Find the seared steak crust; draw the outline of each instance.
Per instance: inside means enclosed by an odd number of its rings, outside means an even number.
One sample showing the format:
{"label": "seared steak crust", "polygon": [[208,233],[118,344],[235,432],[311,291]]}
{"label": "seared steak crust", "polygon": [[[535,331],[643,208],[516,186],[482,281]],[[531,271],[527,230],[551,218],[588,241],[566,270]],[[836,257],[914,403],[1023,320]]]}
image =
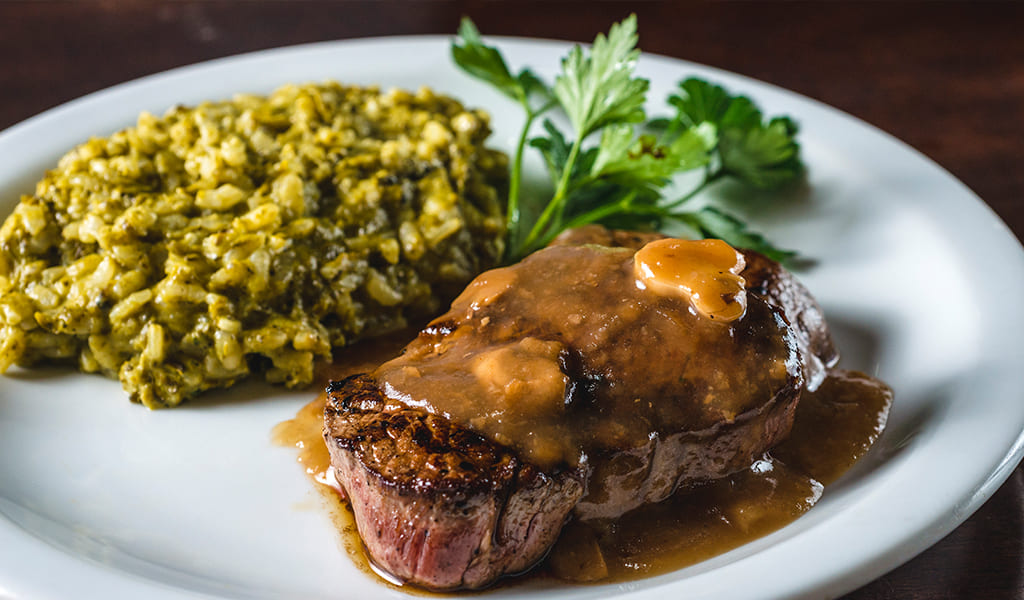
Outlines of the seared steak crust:
{"label": "seared steak crust", "polygon": [[583,493],[583,477],[578,471],[547,474],[519,460],[513,453],[440,416],[431,415],[422,409],[389,405],[372,378],[360,374],[329,386],[324,434],[337,475],[351,501],[359,532],[374,563],[402,581],[433,589],[480,588],[503,575],[524,571],[541,559],[554,542],[567,517]]}
{"label": "seared steak crust", "polygon": [[806,287],[778,263],[755,251],[741,250],[747,263],[742,275],[747,283],[747,290],[764,298],[769,302],[781,308],[793,328],[802,357],[804,368],[805,386],[812,391],[818,388],[824,380],[828,370],[838,363],[839,355],[826,322],[824,312]]}

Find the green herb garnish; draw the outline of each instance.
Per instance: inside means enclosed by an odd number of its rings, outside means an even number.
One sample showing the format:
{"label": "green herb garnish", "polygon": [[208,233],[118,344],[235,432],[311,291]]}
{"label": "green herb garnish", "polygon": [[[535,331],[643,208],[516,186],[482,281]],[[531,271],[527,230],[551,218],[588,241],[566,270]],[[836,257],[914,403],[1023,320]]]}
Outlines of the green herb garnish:
{"label": "green herb garnish", "polygon": [[[730,177],[760,190],[775,190],[803,177],[804,169],[795,137],[798,127],[789,117],[766,118],[748,97],[730,95],[724,88],[695,78],[684,80],[666,102],[677,112],[674,116],[649,120],[644,109],[649,81],[634,75],[638,56],[636,18],[632,15],[597,37],[588,52],[577,44],[562,61],[561,70],[551,88],[527,68],[513,76],[499,50],[484,43],[472,21],[464,18],[452,47],[453,60],[467,73],[489,84],[521,105],[527,116],[513,157],[507,214],[508,240],[506,262],[514,261],[542,247],[565,229],[595,223],[624,228],[657,228],[672,222],[684,225],[700,236],[720,238],[736,246],[754,249],[780,261],[796,254],[776,247],[738,218],[710,205],[689,212],[681,209],[700,192],[717,181]],[[521,209],[522,158],[527,143],[541,152],[554,187],[553,195],[534,218]],[[677,175],[703,168],[701,183],[678,198],[665,198],[665,189]],[[528,137],[536,119],[557,107],[574,132],[567,137],[552,119],[543,119],[544,136]]]}

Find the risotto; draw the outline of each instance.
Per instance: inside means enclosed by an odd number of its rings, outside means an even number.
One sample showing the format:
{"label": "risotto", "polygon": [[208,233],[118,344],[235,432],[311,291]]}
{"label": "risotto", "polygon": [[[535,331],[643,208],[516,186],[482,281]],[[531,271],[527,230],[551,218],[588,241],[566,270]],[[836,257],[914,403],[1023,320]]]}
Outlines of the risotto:
{"label": "risotto", "polygon": [[507,157],[482,146],[489,133],[488,116],[424,88],[415,93],[326,83],[282,87],[267,97],[244,95],[229,101],[174,108],[161,117],[143,113],[135,125],[104,139],[92,139],[68,153],[17,206],[0,229],[0,370],[46,362],[71,362],[83,370],[118,378],[132,399],[152,408],[174,405],[206,389],[227,386],[252,373],[292,387],[311,383],[315,359],[329,359],[332,348],[403,327],[409,320],[433,313],[479,271],[496,265],[503,250],[502,188],[507,178]]}

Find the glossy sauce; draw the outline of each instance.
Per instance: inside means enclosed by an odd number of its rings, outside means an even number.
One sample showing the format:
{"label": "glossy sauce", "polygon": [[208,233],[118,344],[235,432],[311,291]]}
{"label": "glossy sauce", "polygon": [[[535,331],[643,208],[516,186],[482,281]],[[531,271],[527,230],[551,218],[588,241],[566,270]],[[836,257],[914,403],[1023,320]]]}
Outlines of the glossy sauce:
{"label": "glossy sauce", "polygon": [[[883,430],[892,398],[891,392],[882,382],[856,372],[833,370],[818,391],[803,394],[789,438],[747,469],[726,478],[679,492],[664,502],[645,506],[604,525],[570,523],[544,563],[525,577],[551,577],[570,582],[618,582],[672,571],[707,559],[768,534],[792,522],[816,503],[826,487],[844,473],[867,451]],[[348,508],[334,480],[322,434],[325,393],[297,413],[296,418],[278,425],[273,432],[275,443],[299,448],[299,461],[324,495],[346,548],[360,569],[372,571]],[[321,375],[329,380],[372,369],[374,361],[383,361],[402,349],[401,337],[351,348]]]}
{"label": "glossy sauce", "polygon": [[419,407],[467,426],[484,437],[516,450],[523,458],[545,470],[585,465],[627,449],[645,448],[656,435],[662,440],[680,432],[703,432],[762,409],[771,399],[793,397],[800,384],[800,364],[792,332],[777,310],[758,297],[745,297],[742,277],[743,257],[727,245],[662,239],[635,253],[631,249],[594,246],[557,246],[538,251],[516,265],[481,273],[452,304],[450,311],[434,320],[399,356],[372,373],[385,396],[397,404]]}
{"label": "glossy sauce", "polygon": [[731,322],[742,317],[746,309],[746,285],[741,273],[745,266],[744,256],[722,240],[716,239],[688,240],[666,238],[645,244],[634,254],[634,264],[638,286],[651,289],[655,293],[678,296],[688,300],[692,307],[705,318],[725,323]]}

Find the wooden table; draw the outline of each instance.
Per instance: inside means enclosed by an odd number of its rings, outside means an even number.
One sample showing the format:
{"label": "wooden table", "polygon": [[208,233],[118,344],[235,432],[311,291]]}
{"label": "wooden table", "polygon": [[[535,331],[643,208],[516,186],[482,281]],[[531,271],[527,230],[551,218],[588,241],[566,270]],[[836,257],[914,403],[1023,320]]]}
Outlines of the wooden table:
{"label": "wooden table", "polygon": [[[199,61],[253,50],[314,41],[381,35],[454,32],[460,15],[470,14],[484,32],[585,41],[631,11],[638,12],[642,49],[727,69],[788,88],[840,108],[891,133],[928,155],[972,188],[1007,222],[1019,239],[1024,233],[1024,48],[1024,5],[952,3],[747,3],[488,1],[361,2],[233,0],[209,2],[124,0],[72,2],[1,2],[0,12],[0,129],[75,97],[140,76]],[[967,522],[916,559],[849,595],[848,599],[1024,598],[1024,470],[1018,468],[1007,483]]]}

